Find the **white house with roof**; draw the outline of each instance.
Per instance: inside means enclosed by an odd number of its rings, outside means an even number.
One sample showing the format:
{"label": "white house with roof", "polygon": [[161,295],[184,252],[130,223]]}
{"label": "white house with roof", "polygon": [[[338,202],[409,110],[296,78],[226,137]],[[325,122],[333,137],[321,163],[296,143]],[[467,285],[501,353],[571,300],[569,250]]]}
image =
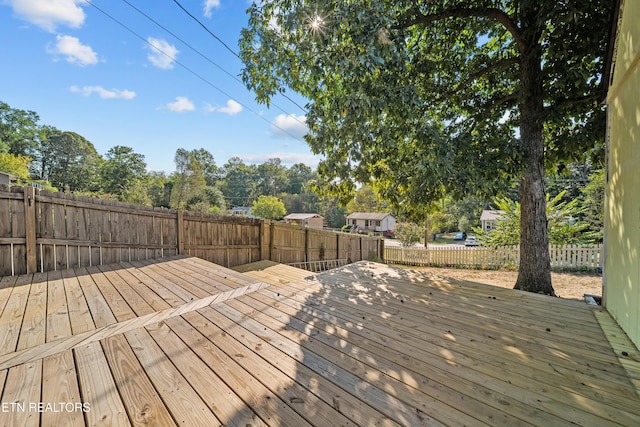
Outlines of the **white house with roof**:
{"label": "white house with roof", "polygon": [[311,228],[315,228],[322,229],[324,225],[324,218],[318,214],[314,213],[292,213],[287,215],[283,218],[284,222],[298,225]]}
{"label": "white house with roof", "polygon": [[256,218],[255,216],[251,214],[251,209],[250,207],[240,206],[236,206],[232,208],[230,212],[232,216],[238,217],[251,218]]}
{"label": "white house with roof", "polygon": [[495,229],[497,220],[499,219],[504,215],[504,211],[498,210],[483,210],[480,218],[482,230],[489,231]]}
{"label": "white house with roof", "polygon": [[393,231],[396,225],[396,221],[395,217],[388,213],[377,213],[355,212],[347,216],[347,226],[351,227],[352,231],[363,232],[383,233]]}

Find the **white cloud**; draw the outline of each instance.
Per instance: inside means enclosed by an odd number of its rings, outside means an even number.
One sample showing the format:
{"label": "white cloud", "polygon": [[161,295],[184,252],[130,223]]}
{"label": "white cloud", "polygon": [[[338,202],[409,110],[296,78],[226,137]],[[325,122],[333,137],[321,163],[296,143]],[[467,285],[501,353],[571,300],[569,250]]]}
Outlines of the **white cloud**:
{"label": "white cloud", "polygon": [[47,51],[52,54],[65,56],[66,61],[72,64],[81,66],[92,65],[96,64],[99,61],[96,53],[89,45],[84,45],[75,37],[64,35],[58,35],[56,38],[56,42],[55,47],[48,46]]}
{"label": "white cloud", "polygon": [[270,152],[272,153],[252,154],[238,154],[237,157],[248,163],[260,164],[265,162],[270,159],[279,158],[282,163],[289,166],[298,163],[302,163],[314,168],[318,165],[321,157],[308,153],[284,152]]}
{"label": "white cloud", "polygon": [[242,105],[234,100],[230,98],[227,102],[226,107],[216,107],[209,105],[205,106],[205,112],[208,113],[217,112],[224,113],[230,115],[234,115],[240,113],[243,109]]}
{"label": "white cloud", "polygon": [[288,114],[290,115],[280,114],[271,122],[271,131],[274,136],[280,138],[301,138],[308,133],[308,128],[306,124],[306,117],[303,115]]}
{"label": "white cloud", "polygon": [[149,37],[146,39],[151,46],[149,46],[150,52],[147,57],[150,62],[156,67],[163,69],[173,69],[173,63],[177,58],[179,51],[175,46],[170,44],[166,40]]}
{"label": "white cloud", "polygon": [[85,15],[83,9],[77,5],[85,2],[82,0],[10,0],[9,2],[15,12],[19,17],[48,31],[53,32],[58,25],[63,25],[73,28],[78,28],[84,23]]}
{"label": "white cloud", "polygon": [[177,112],[191,111],[195,110],[194,104],[186,97],[178,96],[180,97],[176,97],[176,101],[171,103],[166,104],[166,106],[170,111]]}
{"label": "white cloud", "polygon": [[70,87],[71,92],[83,94],[81,95],[85,96],[89,96],[93,94],[93,93],[97,93],[100,98],[105,99],[123,99],[128,100],[132,99],[136,96],[135,92],[127,90],[121,90],[115,89],[107,90],[100,86],[85,86],[81,88],[74,86]]}
{"label": "white cloud", "polygon": [[204,12],[203,12],[205,17],[210,18],[212,14],[211,15],[211,10],[214,8],[219,8],[220,6],[220,0],[205,0],[204,3]]}

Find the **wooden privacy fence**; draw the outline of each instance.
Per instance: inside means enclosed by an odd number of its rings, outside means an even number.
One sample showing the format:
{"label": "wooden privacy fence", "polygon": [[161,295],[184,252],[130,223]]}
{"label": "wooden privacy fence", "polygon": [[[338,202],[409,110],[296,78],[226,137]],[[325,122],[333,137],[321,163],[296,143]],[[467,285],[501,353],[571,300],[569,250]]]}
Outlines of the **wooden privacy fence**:
{"label": "wooden privacy fence", "polygon": [[[393,264],[400,264],[420,266],[451,266],[489,268],[510,267],[519,265],[519,246],[508,246],[495,248],[455,246],[440,247],[433,245],[428,248],[409,248],[394,246],[388,246],[384,248],[385,262]],[[553,245],[549,248],[552,268],[581,269],[592,269],[601,268],[603,264],[603,253],[601,245],[584,246],[578,245]]]}
{"label": "wooden privacy fence", "polygon": [[317,230],[263,220],[232,217],[221,217],[161,208],[152,208],[112,201],[37,190],[31,187],[12,187],[0,186],[0,276],[23,274],[29,272],[42,272],[127,261],[161,258],[178,254],[192,255],[228,267],[267,259],[283,263],[307,262],[337,259],[357,260],[383,258],[384,245],[380,238]]}

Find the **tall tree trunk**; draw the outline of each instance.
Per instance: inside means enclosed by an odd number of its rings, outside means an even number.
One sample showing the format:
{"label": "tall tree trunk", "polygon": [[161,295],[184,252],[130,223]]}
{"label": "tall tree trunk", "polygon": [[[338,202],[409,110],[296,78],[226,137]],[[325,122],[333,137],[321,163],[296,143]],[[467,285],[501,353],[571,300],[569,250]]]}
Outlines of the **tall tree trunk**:
{"label": "tall tree trunk", "polygon": [[525,170],[520,181],[521,222],[520,227],[520,266],[515,288],[531,292],[555,295],[551,280],[549,248],[546,209],[546,196],[544,180],[544,157],[543,96],[541,60],[537,45],[534,40],[529,46],[534,46],[521,57],[521,79],[520,120],[520,134],[524,149]]}

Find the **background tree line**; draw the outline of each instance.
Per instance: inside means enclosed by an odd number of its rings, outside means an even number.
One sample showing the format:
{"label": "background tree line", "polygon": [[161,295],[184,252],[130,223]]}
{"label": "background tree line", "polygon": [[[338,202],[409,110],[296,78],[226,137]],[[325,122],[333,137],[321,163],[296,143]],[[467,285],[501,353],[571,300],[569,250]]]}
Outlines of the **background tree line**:
{"label": "background tree line", "polygon": [[[60,130],[52,126],[40,124],[38,113],[12,108],[0,100],[0,170],[14,175],[23,182],[36,181],[51,189],[151,206],[184,209],[215,214],[223,214],[234,206],[252,206],[259,201],[258,211],[266,197],[277,198],[285,208],[274,212],[274,218],[279,219],[287,212],[316,212],[326,218],[329,226],[337,228],[342,226],[349,208],[339,206],[336,198],[321,198],[311,190],[317,179],[317,171],[300,162],[287,168],[277,157],[260,164],[247,164],[237,156],[219,166],[210,152],[203,148],[192,150],[178,149],[174,155],[175,169],[172,173],[148,171],[144,156],[130,147],[118,145],[108,150],[102,157],[90,141],[75,132]],[[380,201],[368,187],[350,208],[382,210],[384,206],[373,206]]]}
{"label": "background tree line", "polygon": [[[354,212],[389,212],[406,221],[371,185],[361,185],[351,200],[342,207],[336,197],[319,197],[318,172],[301,162],[286,168],[277,157],[260,164],[247,164],[237,156],[219,166],[210,152],[203,148],[192,150],[178,149],[174,155],[175,171],[171,173],[148,171],[143,155],[126,146],[114,146],[102,157],[90,142],[79,134],[40,124],[36,112],[14,109],[0,101],[0,170],[16,175],[22,181],[34,180],[54,189],[150,206],[172,208],[220,214],[235,206],[251,207],[262,216],[278,219],[287,213],[298,212],[318,213],[326,218],[328,227],[339,228],[345,224],[345,215]],[[551,200],[571,204],[568,216],[580,226],[581,233],[573,237],[575,242],[601,240],[603,224],[604,170],[587,162],[571,164],[562,171],[549,175],[546,186]],[[483,209],[499,209],[502,202],[515,209],[518,202],[518,183],[514,182],[511,189],[498,195],[500,199],[486,199],[476,196],[461,198],[446,195],[429,206],[429,233],[433,238],[442,233],[462,231],[471,232],[480,225],[479,219]],[[494,236],[490,242],[500,245],[499,240],[518,233],[518,220],[503,225],[512,224],[515,229],[506,231],[503,236]],[[518,243],[505,240],[502,244]]]}

